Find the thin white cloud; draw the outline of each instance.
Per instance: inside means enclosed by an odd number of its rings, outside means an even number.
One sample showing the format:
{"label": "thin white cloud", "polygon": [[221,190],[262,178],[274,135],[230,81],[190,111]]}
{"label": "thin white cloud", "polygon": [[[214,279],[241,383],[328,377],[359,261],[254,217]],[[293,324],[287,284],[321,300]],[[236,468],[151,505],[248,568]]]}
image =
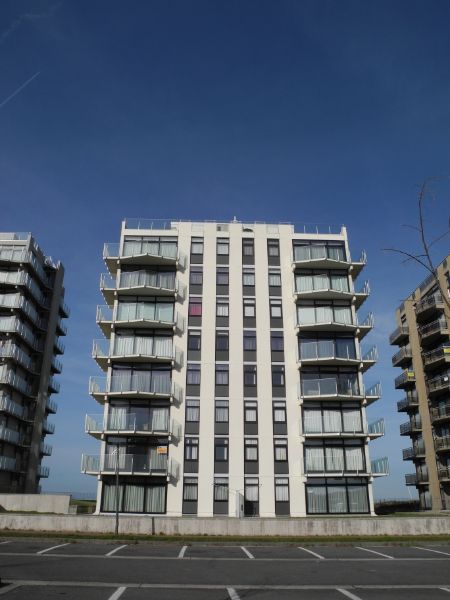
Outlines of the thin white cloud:
{"label": "thin white cloud", "polygon": [[7,38],[17,29],[19,28],[22,23],[36,20],[50,18],[54,13],[60,6],[63,2],[58,2],[51,6],[45,11],[38,13],[25,13],[21,14],[15,18],[13,20],[7,29],[0,33],[0,45],[4,43]]}
{"label": "thin white cloud", "polygon": [[21,85],[11,94],[1,102],[0,103],[0,109],[3,107],[11,100],[16,96],[26,87],[37,77],[39,76],[40,72],[38,71],[31,77]]}

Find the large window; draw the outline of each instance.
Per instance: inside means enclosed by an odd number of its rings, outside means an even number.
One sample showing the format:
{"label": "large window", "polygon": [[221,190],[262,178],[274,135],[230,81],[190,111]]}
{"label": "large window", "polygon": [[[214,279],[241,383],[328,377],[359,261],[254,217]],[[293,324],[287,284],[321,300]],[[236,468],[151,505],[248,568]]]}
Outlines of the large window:
{"label": "large window", "polygon": [[256,316],[256,304],[254,299],[250,298],[245,298],[243,301],[243,313],[244,317],[251,318],[255,318]]}
{"label": "large window", "polygon": [[350,303],[344,303],[320,301],[314,302],[302,302],[297,305],[297,316],[299,324],[332,323],[349,324],[353,324],[353,320],[352,311]]}
{"label": "large window", "polygon": [[186,399],[186,422],[199,422],[200,410],[200,404],[199,400],[193,399]]}
{"label": "large window", "polygon": [[203,238],[193,237],[191,240],[191,254],[194,255],[203,255]]}
{"label": "large window", "polygon": [[302,394],[305,396],[360,396],[360,391],[359,386],[358,373],[356,369],[351,367],[320,367],[316,368],[312,366],[302,368],[301,381]]}
{"label": "large window", "polygon": [[252,330],[244,330],[243,335],[243,347],[244,351],[256,351],[257,346],[256,345],[256,331]]}
{"label": "large window", "polygon": [[224,256],[228,256],[229,254],[229,239],[227,238],[218,238],[217,241],[217,255]]}
{"label": "large window", "polygon": [[277,462],[288,462],[288,448],[287,439],[274,438],[274,460]]}
{"label": "large window", "polygon": [[217,330],[216,333],[216,350],[221,351],[228,351],[229,347],[229,332],[226,330]]}
{"label": "large window", "polygon": [[269,298],[270,316],[272,318],[282,318],[282,301],[280,300],[271,298],[270,300]]}
{"label": "large window", "polygon": [[155,297],[151,299],[147,297],[139,296],[128,296],[125,301],[124,297],[120,297],[118,302],[116,321],[123,321],[144,320],[152,321],[173,322],[174,318],[174,304],[173,300],[161,297]]}
{"label": "large window", "polygon": [[244,438],[244,455],[245,461],[254,462],[258,461],[258,439]]}
{"label": "large window", "polygon": [[279,424],[285,424],[287,420],[286,419],[286,403],[283,401],[277,401],[273,402],[273,419],[274,423]]}
{"label": "large window", "polygon": [[271,351],[274,352],[283,352],[284,350],[284,341],[283,332],[281,331],[271,331]]}
{"label": "large window", "polygon": [[277,387],[284,387],[285,385],[285,373],[284,366],[272,365],[272,386]]}
{"label": "large window", "polygon": [[269,272],[268,276],[269,280],[269,286],[272,287],[281,287],[281,272],[278,270],[274,269],[270,269]]}
{"label": "large window", "polygon": [[243,268],[243,286],[247,286],[254,287],[255,285],[255,274],[254,269],[245,268],[244,270]]}
{"label": "large window", "polygon": [[216,304],[216,316],[219,317],[228,317],[229,315],[229,303],[228,299],[217,299]]}
{"label": "large window", "polygon": [[279,241],[278,239],[268,239],[267,241],[268,255],[270,257],[279,257],[280,254]]}
{"label": "large window", "polygon": [[275,478],[275,502],[289,502],[289,478]]}
{"label": "large window", "polygon": [[116,512],[116,498],[118,501],[118,509],[120,512],[137,513],[150,513],[161,514],[166,512],[166,488],[165,484],[161,485],[135,484],[126,484],[120,483],[117,490],[115,483],[111,483],[103,482],[102,512]]}
{"label": "large window", "polygon": [[369,509],[368,490],[366,481],[357,479],[345,478],[339,481],[326,479],[312,483],[308,483],[306,487],[307,509],[307,514],[325,514],[348,513],[369,513]]}
{"label": "large window", "polygon": [[244,404],[244,422],[247,423],[257,423],[257,402],[255,401],[245,401]]}
{"label": "large window", "polygon": [[199,442],[198,438],[191,438],[187,437],[185,440],[185,455],[184,457],[186,461],[198,461],[198,452]]}
{"label": "large window", "polygon": [[363,433],[363,423],[361,411],[359,404],[340,404],[324,403],[323,405],[313,406],[303,405],[303,423],[304,433]]}
{"label": "large window", "polygon": [[198,478],[186,477],[184,479],[183,496],[183,500],[193,502],[197,501],[198,497]]}
{"label": "large window", "polygon": [[187,378],[186,380],[188,385],[200,385],[201,379],[201,368],[200,364],[188,364],[187,367]]}
{"label": "large window", "polygon": [[202,285],[203,283],[203,268],[198,266],[191,266],[190,271],[190,276],[189,281],[190,285]]}
{"label": "large window", "polygon": [[201,316],[202,314],[202,299],[200,298],[193,298],[191,297],[189,301],[189,316]]}
{"label": "large window", "polygon": [[354,337],[337,337],[324,334],[320,336],[302,336],[299,340],[299,351],[301,360],[315,360],[323,358],[352,359],[356,359],[356,350]]}
{"label": "large window", "polygon": [[366,472],[364,448],[363,444],[357,440],[329,440],[323,441],[321,440],[314,443],[310,441],[304,446],[305,468],[306,473],[333,473],[354,472],[359,473]]}
{"label": "large window", "polygon": [[228,423],[229,419],[229,400],[215,400],[215,423]]}
{"label": "large window", "polygon": [[216,281],[217,285],[228,286],[229,284],[229,269],[226,267],[217,267],[216,277]]}
{"label": "large window", "polygon": [[224,478],[216,477],[214,480],[214,502],[227,502],[228,500],[229,489],[228,484],[228,479]]}
{"label": "large window", "polygon": [[251,238],[244,238],[242,241],[242,248],[243,256],[254,256],[254,240]]}
{"label": "large window", "polygon": [[244,497],[246,501],[255,502],[259,502],[259,482],[258,478],[253,478],[247,477],[245,478],[244,493]]}
{"label": "large window", "polygon": [[199,330],[189,330],[188,333],[188,350],[196,351],[200,351],[201,349],[201,331]]}
{"label": "large window", "polygon": [[330,242],[322,241],[318,242],[294,240],[293,244],[294,256],[294,261],[304,261],[325,259],[329,259],[339,261],[346,261],[344,243],[329,241]]}
{"label": "large window", "polygon": [[305,292],[321,290],[333,290],[341,292],[349,292],[349,284],[347,272],[335,271],[309,271],[307,272],[299,272],[295,274],[295,283],[297,292]]}
{"label": "large window", "polygon": [[216,386],[229,386],[229,368],[228,364],[216,364],[215,369],[215,382]]}

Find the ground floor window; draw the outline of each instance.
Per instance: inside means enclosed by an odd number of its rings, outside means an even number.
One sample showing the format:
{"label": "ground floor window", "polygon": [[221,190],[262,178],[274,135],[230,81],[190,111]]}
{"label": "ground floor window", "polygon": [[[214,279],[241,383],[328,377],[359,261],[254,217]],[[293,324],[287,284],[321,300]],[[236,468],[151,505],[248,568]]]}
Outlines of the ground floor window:
{"label": "ground floor window", "polygon": [[313,481],[307,484],[306,488],[307,514],[328,514],[351,513],[370,513],[367,482],[363,480],[353,479],[348,478],[346,479],[328,479]]}
{"label": "ground floor window", "polygon": [[151,485],[132,483],[126,483],[120,482],[118,487],[113,483],[103,483],[102,508],[103,512],[116,512],[116,498],[118,501],[119,512],[138,513],[166,513],[166,484],[155,484]]}

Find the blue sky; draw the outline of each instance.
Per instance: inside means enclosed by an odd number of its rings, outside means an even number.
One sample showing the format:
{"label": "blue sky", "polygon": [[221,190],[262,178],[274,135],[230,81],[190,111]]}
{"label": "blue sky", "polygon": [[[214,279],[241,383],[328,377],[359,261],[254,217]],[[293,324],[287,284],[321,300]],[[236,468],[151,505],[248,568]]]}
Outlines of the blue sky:
{"label": "blue sky", "polygon": [[[52,472],[43,487],[48,490],[93,491],[96,481],[79,473],[81,452],[96,452],[99,444],[84,434],[84,414],[99,412],[86,390],[89,376],[99,372],[90,355],[92,339],[101,336],[95,324],[95,305],[102,302],[98,287],[103,242],[117,241],[122,217],[180,218],[257,221],[346,224],[354,256],[365,247],[369,260],[366,272],[373,291],[361,314],[374,310],[377,328],[366,341],[379,344],[380,363],[366,375],[366,382],[383,381],[383,399],[369,409],[369,418],[386,417],[387,436],[372,443],[372,457],[389,455],[392,475],[375,483],[376,497],[409,497],[402,474],[413,469],[401,460],[401,449],[409,445],[409,438],[400,438],[397,426],[407,418],[394,410],[402,394],[392,387],[397,371],[390,366],[393,351],[385,339],[394,327],[394,308],[427,273],[381,250],[388,246],[416,249],[416,233],[402,225],[416,223],[416,195],[425,177],[438,176],[435,199],[427,203],[426,224],[430,234],[442,232],[448,221],[450,160],[450,4],[439,0],[350,1],[170,0],[133,2],[77,0],[5,0],[0,3],[0,230],[32,231],[44,251],[65,263],[67,299],[72,309],[61,383],[53,456],[46,461]],[[448,251],[448,240],[435,246],[435,257],[440,260]]]}

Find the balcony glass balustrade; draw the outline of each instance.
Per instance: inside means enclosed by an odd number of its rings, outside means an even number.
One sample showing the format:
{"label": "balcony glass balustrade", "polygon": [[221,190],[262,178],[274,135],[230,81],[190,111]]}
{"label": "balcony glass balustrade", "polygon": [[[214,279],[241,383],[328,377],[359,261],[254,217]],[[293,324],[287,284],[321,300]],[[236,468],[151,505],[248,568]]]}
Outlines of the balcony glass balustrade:
{"label": "balcony glass balustrade", "polygon": [[0,271],[0,284],[7,285],[22,286],[26,287],[34,298],[42,307],[49,308],[49,298],[43,293],[38,285],[29,274],[24,271]]}
{"label": "balcony glass balustrade", "polygon": [[309,397],[314,396],[321,397],[334,396],[357,397],[362,395],[359,388],[357,377],[340,377],[338,378],[328,377],[321,379],[308,379],[302,378],[300,389],[302,397]]}
{"label": "balcony glass balustrade", "polygon": [[115,453],[100,455],[83,455],[81,468],[82,472],[95,474],[100,473],[114,473],[117,471],[122,474],[164,475],[168,473],[169,462],[166,448],[164,454],[161,449],[155,447],[145,454],[133,454]]}
{"label": "balcony glass balustrade", "polygon": [[43,343],[35,336],[30,328],[15,316],[9,316],[7,317],[0,317],[0,332],[15,333],[19,335],[24,341],[36,351],[41,352],[43,348]]}
{"label": "balcony glass balustrade", "polygon": [[44,269],[32,252],[22,248],[5,248],[0,247],[0,261],[3,261],[17,263],[29,263],[42,282],[48,287],[50,287],[50,280]]}
{"label": "balcony glass balustrade", "polygon": [[28,382],[18,375],[6,365],[0,365],[0,383],[6,385],[10,386],[27,396],[33,396],[32,386]]}
{"label": "balcony glass balustrade", "polygon": [[35,363],[27,353],[21,348],[11,341],[6,341],[2,346],[2,342],[0,340],[0,358],[11,359],[26,369],[30,371],[36,372],[37,367]]}
{"label": "balcony glass balustrade", "polygon": [[7,413],[19,418],[24,418],[25,412],[25,408],[11,399],[11,397],[5,394],[0,394],[0,411]]}
{"label": "balcony glass balustrade", "polygon": [[136,432],[162,434],[168,435],[170,432],[169,408],[165,407],[152,407],[144,414],[127,413],[125,409],[112,409],[111,413],[106,416],[101,414],[93,415],[86,415],[85,426],[86,433],[97,432]]}
{"label": "balcony glass balustrade", "polygon": [[416,380],[415,372],[407,370],[397,377],[395,379],[395,389],[399,389],[412,386],[415,384]]}
{"label": "balcony glass balustrade", "polygon": [[0,470],[9,471],[17,471],[17,463],[15,458],[12,458],[0,455]]}
{"label": "balcony glass balustrade", "polygon": [[89,386],[91,395],[104,395],[125,394],[123,395],[145,394],[157,396],[173,396],[178,399],[179,397],[179,387],[173,384],[170,377],[170,371],[159,373],[154,371],[152,372],[147,372],[118,375],[113,375],[108,379],[105,377],[91,377]]}
{"label": "balcony glass balustrade", "polygon": [[427,381],[426,383],[429,395],[434,396],[446,392],[450,389],[450,370],[448,372]]}

